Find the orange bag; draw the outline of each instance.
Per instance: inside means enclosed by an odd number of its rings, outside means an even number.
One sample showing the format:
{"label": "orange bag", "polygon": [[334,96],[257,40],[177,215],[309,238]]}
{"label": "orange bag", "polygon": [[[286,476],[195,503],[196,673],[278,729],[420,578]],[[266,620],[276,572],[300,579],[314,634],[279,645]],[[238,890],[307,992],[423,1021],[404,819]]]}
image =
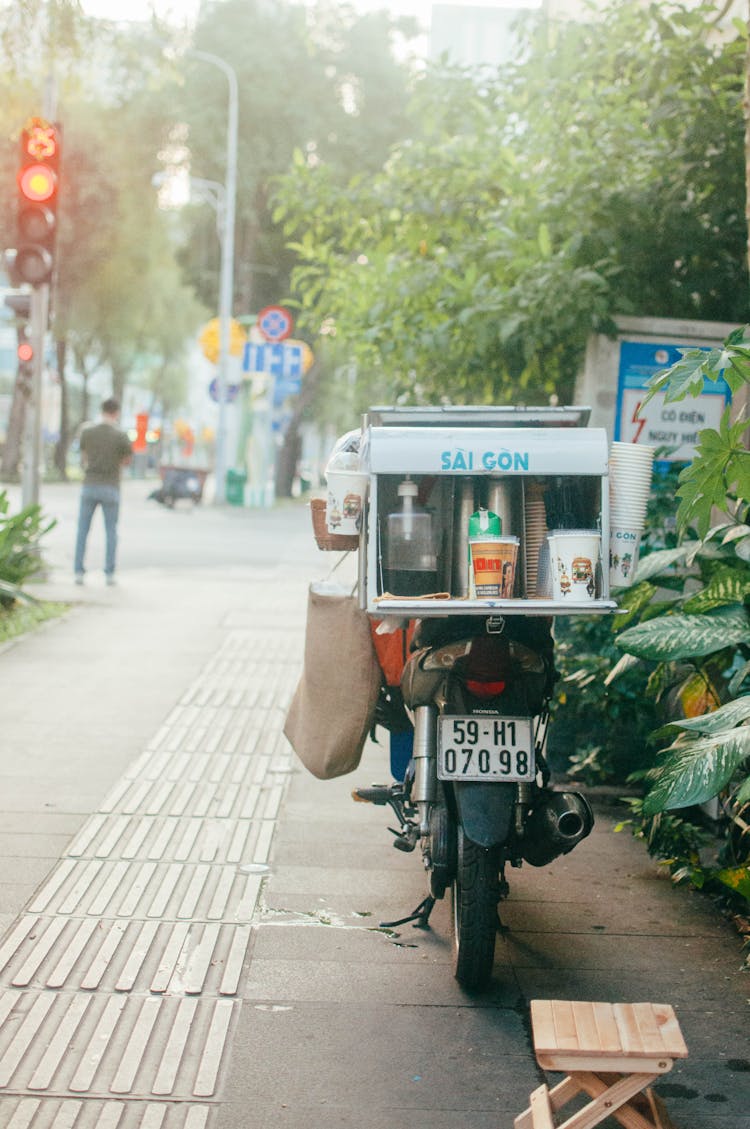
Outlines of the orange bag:
{"label": "orange bag", "polygon": [[406,628],[400,628],[390,633],[378,634],[376,629],[382,620],[370,620],[373,643],[379,664],[388,686],[399,686],[404,667],[409,655],[409,648],[412,636],[417,622],[411,619]]}

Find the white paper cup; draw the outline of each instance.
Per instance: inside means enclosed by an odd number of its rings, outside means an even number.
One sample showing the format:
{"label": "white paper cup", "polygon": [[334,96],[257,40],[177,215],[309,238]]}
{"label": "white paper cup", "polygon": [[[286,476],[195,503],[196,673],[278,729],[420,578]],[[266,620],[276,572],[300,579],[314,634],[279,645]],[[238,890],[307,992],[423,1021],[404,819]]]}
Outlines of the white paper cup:
{"label": "white paper cup", "polygon": [[640,545],[643,527],[633,524],[618,524],[612,523],[610,530],[609,559],[609,574],[611,587],[627,587],[632,584],[639,557]]}
{"label": "white paper cup", "polygon": [[601,569],[601,538],[598,530],[556,530],[549,534],[551,586],[551,594],[554,599],[572,603],[589,602],[596,599]]}
{"label": "white paper cup", "polygon": [[623,467],[615,463],[610,463],[609,471],[611,479],[619,482],[651,482],[652,476],[652,468],[634,469],[630,467]]}
{"label": "white paper cup", "polygon": [[620,459],[628,462],[632,464],[651,465],[654,457],[654,448],[645,445],[632,443],[626,443],[619,441],[612,441],[610,448],[610,455],[611,459]]}
{"label": "white paper cup", "polygon": [[652,479],[650,474],[642,476],[625,475],[621,475],[615,472],[610,475],[610,493],[618,495],[629,490],[647,494],[650,493]]}
{"label": "white paper cup", "polygon": [[326,476],[328,487],[326,503],[326,522],[329,533],[345,534],[359,534],[362,525],[364,506],[369,478],[367,474],[358,472],[344,472],[328,471]]}
{"label": "white paper cup", "polygon": [[614,468],[610,474],[609,485],[610,507],[614,510],[629,510],[635,507],[645,509],[648,503],[651,491],[651,471],[641,476],[626,474],[621,474]]}
{"label": "white paper cup", "polygon": [[642,533],[644,529],[646,520],[645,514],[632,509],[630,510],[617,513],[611,511],[609,520],[610,530],[620,528],[637,530]]}
{"label": "white paper cup", "polygon": [[624,519],[621,524],[632,525],[644,522],[647,511],[647,501],[643,499],[629,498],[621,498],[610,503],[610,517],[616,516],[618,520]]}

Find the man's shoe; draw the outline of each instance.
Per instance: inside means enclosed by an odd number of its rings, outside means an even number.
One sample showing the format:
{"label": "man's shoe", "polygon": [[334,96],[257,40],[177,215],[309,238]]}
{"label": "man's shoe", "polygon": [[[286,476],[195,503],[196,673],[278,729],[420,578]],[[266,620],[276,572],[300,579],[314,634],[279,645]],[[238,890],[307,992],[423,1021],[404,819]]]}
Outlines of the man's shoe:
{"label": "man's shoe", "polygon": [[84,585],[84,573],[80,572],[75,574],[75,585]]}

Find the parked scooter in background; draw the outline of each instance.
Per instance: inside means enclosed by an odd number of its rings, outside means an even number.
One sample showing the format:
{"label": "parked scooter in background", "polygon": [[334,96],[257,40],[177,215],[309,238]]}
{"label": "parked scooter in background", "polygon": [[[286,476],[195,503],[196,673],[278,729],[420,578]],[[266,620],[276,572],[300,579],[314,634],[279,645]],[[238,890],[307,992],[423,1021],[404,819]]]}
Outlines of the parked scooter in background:
{"label": "parked scooter in background", "polygon": [[176,502],[180,500],[188,500],[197,505],[201,500],[203,487],[202,475],[188,468],[169,468],[164,472],[162,485],[156,489],[148,496],[150,500],[154,500],[168,508],[173,508]]}
{"label": "parked scooter in background", "polygon": [[577,792],[552,790],[544,753],[550,698],[555,678],[550,620],[542,616],[436,617],[417,621],[399,688],[391,687],[378,720],[403,740],[404,732],[413,732],[412,752],[402,778],[393,784],[356,788],[353,799],[391,807],[398,821],[393,846],[408,853],[418,845],[430,887],[424,899],[410,915],[382,925],[398,926],[409,922],[426,929],[435,901],[452,891],[455,976],[465,988],[482,988],[492,974],[496,934],[501,927],[497,904],[508,895],[507,867],[543,866],[574,848],[593,828],[593,815],[587,800]]}

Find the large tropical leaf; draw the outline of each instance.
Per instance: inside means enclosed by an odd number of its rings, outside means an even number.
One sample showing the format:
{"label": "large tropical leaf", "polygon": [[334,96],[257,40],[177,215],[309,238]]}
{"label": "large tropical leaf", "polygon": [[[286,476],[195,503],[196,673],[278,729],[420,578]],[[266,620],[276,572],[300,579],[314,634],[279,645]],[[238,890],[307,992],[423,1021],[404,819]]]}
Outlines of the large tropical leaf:
{"label": "large tropical leaf", "polygon": [[736,540],[742,539],[750,536],[750,526],[742,523],[730,525],[722,540],[723,545]]}
{"label": "large tropical leaf", "polygon": [[716,710],[700,716],[672,721],[663,727],[664,732],[676,728],[697,732],[706,735],[715,735],[730,730],[750,718],[750,695],[746,695],[727,703]]}
{"label": "large tropical leaf", "polygon": [[750,674],[750,661],[744,663],[741,667],[735,671],[730,680],[727,689],[728,693],[733,696],[737,695],[744,681]]}
{"label": "large tropical leaf", "polygon": [[0,578],[0,594],[10,602],[17,600],[24,600],[30,603],[37,603],[38,601],[35,597],[31,595],[20,586],[6,581]]}
{"label": "large tropical leaf", "polygon": [[715,877],[726,886],[730,889],[740,894],[750,901],[750,867],[746,866],[739,866],[721,870],[716,873]]}
{"label": "large tropical leaf", "polygon": [[686,658],[705,656],[728,646],[742,642],[750,643],[750,619],[744,607],[733,605],[700,615],[680,614],[664,616],[628,629],[617,637],[616,645],[622,650],[642,658],[658,661],[673,661]]}
{"label": "large tropical leaf", "polygon": [[677,548],[652,552],[640,559],[634,577],[634,584],[647,580],[659,574],[672,565],[685,560],[689,545],[683,545]]}
{"label": "large tropical leaf", "polygon": [[672,747],[663,754],[660,762],[648,775],[653,784],[644,801],[644,815],[651,816],[661,811],[690,806],[705,802],[717,795],[730,780],[736,770],[750,755],[750,727],[744,725],[728,734],[700,738]]}
{"label": "large tropical leaf", "polygon": [[643,582],[635,585],[618,596],[620,609],[614,621],[615,630],[624,630],[633,621],[638,619],[639,615],[651,602],[658,589],[652,584],[647,582]]}
{"label": "large tropical leaf", "polygon": [[634,667],[641,661],[637,657],[626,653],[617,662],[607,675],[604,681],[605,686],[611,685],[618,677]]}
{"label": "large tropical leaf", "polygon": [[741,604],[746,596],[750,593],[750,572],[746,567],[718,569],[707,586],[688,599],[684,605],[684,612],[689,613],[698,613],[708,611],[720,606],[736,603]]}

